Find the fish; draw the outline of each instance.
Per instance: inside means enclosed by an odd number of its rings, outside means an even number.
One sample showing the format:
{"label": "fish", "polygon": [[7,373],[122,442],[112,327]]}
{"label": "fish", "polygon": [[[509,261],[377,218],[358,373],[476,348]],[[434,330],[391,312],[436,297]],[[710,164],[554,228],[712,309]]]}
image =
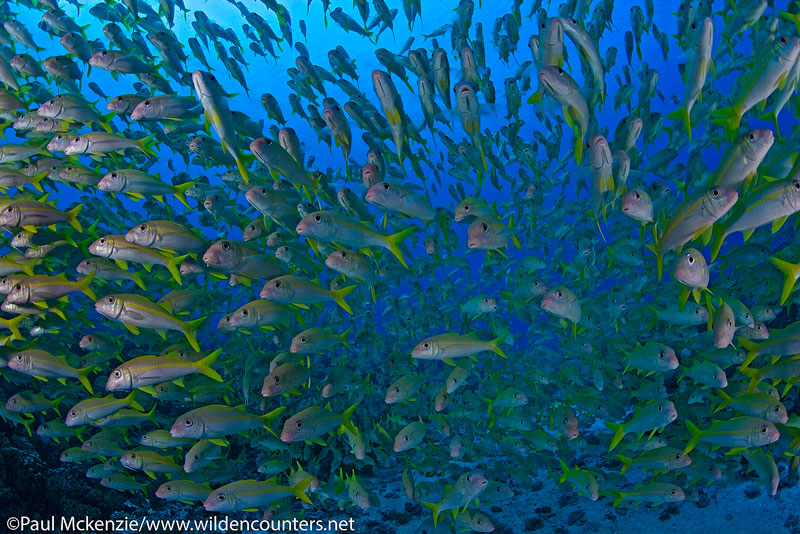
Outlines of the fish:
{"label": "fish", "polygon": [[[177,1],[104,3],[86,8],[74,0],[0,3],[0,257],[0,368],[4,395],[0,410],[10,444],[71,465],[60,469],[34,462],[37,474],[56,480],[65,510],[79,489],[103,515],[123,496],[131,510],[199,510],[220,516],[256,510],[273,523],[304,514],[307,520],[352,506],[369,531],[525,531],[545,522],[516,513],[531,492],[569,491],[598,530],[615,530],[607,510],[631,504],[627,517],[646,529],[658,505],[671,514],[682,501],[697,502],[712,519],[749,484],[770,495],[790,491],[797,472],[799,352],[796,283],[800,276],[800,249],[793,240],[800,162],[791,103],[800,72],[797,6],[753,0],[732,3],[683,2],[668,11],[648,0],[614,8],[610,0],[489,4],[463,0],[435,9],[416,0],[366,2],[286,4],[232,0],[201,10]],[[47,515],[47,499],[29,499],[23,477],[10,477],[16,516]],[[764,530],[782,516],[777,499],[759,501]],[[155,506],[155,498],[183,504]]]}
{"label": "fish", "polygon": [[195,350],[199,350],[199,344],[194,330],[205,321],[205,317],[187,322],[181,321],[167,312],[164,308],[143,296],[135,294],[116,294],[103,297],[96,302],[95,308],[102,316],[121,322],[133,333],[138,333],[140,327],[162,330],[176,330],[182,332],[190,344]]}

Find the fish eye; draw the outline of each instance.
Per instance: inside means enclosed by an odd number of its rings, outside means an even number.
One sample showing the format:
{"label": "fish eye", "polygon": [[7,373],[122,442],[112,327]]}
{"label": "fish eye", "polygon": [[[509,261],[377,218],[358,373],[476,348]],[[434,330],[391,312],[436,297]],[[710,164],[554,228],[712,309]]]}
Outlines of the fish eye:
{"label": "fish eye", "polygon": [[488,225],[486,223],[482,223],[481,226],[484,232],[484,233],[488,232]]}
{"label": "fish eye", "polygon": [[714,197],[718,197],[720,194],[720,190],[717,188],[716,188],[712,190],[712,194]]}
{"label": "fish eye", "polygon": [[688,261],[689,265],[693,265],[695,262],[695,260],[692,254],[687,254],[687,263]]}
{"label": "fish eye", "polygon": [[23,356],[20,354],[17,355],[17,360],[20,361],[24,360],[23,359]]}
{"label": "fish eye", "polygon": [[800,181],[794,181],[793,184],[793,186],[796,191],[800,191]]}
{"label": "fish eye", "polygon": [[681,454],[676,454],[675,456],[675,460],[678,461],[681,459]]}
{"label": "fish eye", "polygon": [[465,204],[463,208],[465,212],[470,210],[470,207],[467,203],[466,206]]}
{"label": "fish eye", "polygon": [[340,254],[343,259],[346,259],[347,257],[347,253],[344,251],[342,251],[341,254]]}
{"label": "fish eye", "polygon": [[230,243],[227,241],[223,241],[221,246],[223,249],[224,250],[229,250],[231,247]]}
{"label": "fish eye", "polygon": [[224,501],[226,498],[227,497],[223,494],[218,494],[217,496],[217,500],[220,501]]}
{"label": "fish eye", "polygon": [[314,217],[314,221],[319,223],[320,222],[322,221],[322,216],[318,214],[317,213]]}
{"label": "fish eye", "polygon": [[785,37],[781,37],[780,41],[782,45],[787,43],[787,39]]}
{"label": "fish eye", "polygon": [[245,308],[242,312],[242,315],[246,317],[249,315],[249,311],[246,309]]}
{"label": "fish eye", "polygon": [[659,405],[657,408],[658,413],[659,412],[663,411],[663,407]]}
{"label": "fish eye", "polygon": [[765,425],[761,427],[761,432],[763,433],[767,433],[768,429],[769,428]]}
{"label": "fish eye", "polygon": [[423,348],[427,349],[428,348],[430,347],[430,343],[429,342],[425,342],[424,344],[423,342]]}
{"label": "fish eye", "polygon": [[14,286],[14,290],[19,291],[20,291],[22,286],[19,283]]}
{"label": "fish eye", "polygon": [[564,295],[563,294],[561,291],[557,291],[556,294],[557,297],[560,298]]}
{"label": "fish eye", "polygon": [[117,371],[114,372],[114,376],[117,378],[121,377],[121,372],[117,370]]}
{"label": "fish eye", "polygon": [[676,494],[677,496],[677,491],[673,489],[672,491],[671,489],[671,495],[675,496]]}
{"label": "fish eye", "polygon": [[267,193],[267,189],[265,188],[261,188],[260,192],[262,193],[260,194],[265,194]]}
{"label": "fish eye", "polygon": [[302,429],[303,425],[302,421],[297,421],[295,425],[297,429]]}
{"label": "fish eye", "polygon": [[695,23],[692,23],[691,25],[691,29],[693,30],[697,29],[695,28],[697,27]]}
{"label": "fish eye", "polygon": [[151,106],[151,101],[149,100],[145,100],[144,103],[145,106]]}
{"label": "fish eye", "polygon": [[186,418],[184,421],[184,425],[187,427],[189,427],[193,426],[193,420],[190,418]]}
{"label": "fish eye", "polygon": [[301,343],[306,343],[306,339],[305,337],[301,337],[300,340]]}
{"label": "fish eye", "polygon": [[131,459],[135,459],[136,457],[136,453],[131,453],[130,456]]}
{"label": "fish eye", "polygon": [[281,283],[280,281],[276,281],[274,284],[274,287],[278,288],[281,287]]}
{"label": "fish eye", "polygon": [[748,138],[750,141],[754,141],[755,139],[755,135],[752,133],[751,132],[748,136]]}
{"label": "fish eye", "polygon": [[390,185],[388,183],[384,183],[383,186],[384,190],[388,191],[389,189],[390,191]]}
{"label": "fish eye", "polygon": [[662,351],[658,353],[660,354],[658,355],[660,359],[663,359],[665,357],[665,353]]}
{"label": "fish eye", "polygon": [[103,51],[101,54],[102,56],[106,56],[108,55],[108,51]]}
{"label": "fish eye", "polygon": [[275,375],[273,379],[276,384],[279,384],[280,382],[280,376]]}

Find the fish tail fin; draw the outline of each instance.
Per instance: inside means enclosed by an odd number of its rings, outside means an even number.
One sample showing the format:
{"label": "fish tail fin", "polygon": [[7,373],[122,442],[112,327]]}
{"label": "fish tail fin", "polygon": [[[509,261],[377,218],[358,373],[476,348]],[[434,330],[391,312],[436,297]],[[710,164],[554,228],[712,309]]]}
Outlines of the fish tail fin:
{"label": "fish tail fin", "polygon": [[723,409],[729,405],[732,399],[732,397],[726,393],[721,389],[716,389],[716,394],[720,397],[721,401],[718,406],[713,409],[712,413],[715,413]]}
{"label": "fish tail fin", "polygon": [[759,344],[751,340],[740,337],[737,340],[740,347],[748,351],[748,353],[743,363],[742,362],[741,368],[747,368],[758,355],[759,353]]}
{"label": "fish tail fin", "polygon": [[291,485],[291,490],[295,497],[309,504],[312,504],[312,502],[306,493],[307,488],[308,488],[313,480],[313,477],[310,476],[305,479],[292,486]]}
{"label": "fish tail fin", "polygon": [[130,407],[141,412],[145,412],[143,408],[135,399],[138,394],[138,390],[134,390],[124,399]]}
{"label": "fish tail fin", "polygon": [[77,377],[81,383],[90,395],[93,395],[93,389],[91,383],[88,378],[89,373],[93,371],[96,368],[92,366],[76,370]]}
{"label": "fish tail fin", "polygon": [[623,474],[630,469],[630,468],[633,464],[633,459],[622,455],[617,453],[616,458],[619,460],[623,463],[623,466],[619,474]]}
{"label": "fish tail fin", "polygon": [[137,286],[142,289],[145,290],[146,288],[141,277],[141,274],[138,272],[132,274],[132,279]]}
{"label": "fish tail fin", "polygon": [[412,235],[416,230],[412,227],[411,227],[396,233],[385,237],[385,245],[400,262],[404,267],[409,268],[404,258],[402,251],[399,246],[405,239]]}
{"label": "fish tail fin", "polygon": [[692,450],[696,447],[700,440],[701,436],[701,432],[697,426],[687,419],[686,424],[691,436],[689,441],[684,449],[683,454],[686,455]]}
{"label": "fish tail fin", "polygon": [[748,393],[753,392],[756,388],[761,380],[762,373],[759,369],[747,368],[740,367],[739,370],[740,372],[751,379],[750,383],[748,387]]}
{"label": "fish tail fin", "polygon": [[711,254],[711,263],[715,260],[721,248],[723,242],[726,236],[724,229],[717,225],[712,226]]}
{"label": "fish tail fin", "polygon": [[345,297],[354,290],[356,286],[354,285],[333,291],[332,295],[335,302],[347,312],[351,315],[353,314],[352,310],[348,303],[346,302]]}
{"label": "fish tail fin", "polygon": [[800,264],[793,264],[775,257],[770,257],[769,261],[785,275],[784,284],[783,284],[780,304],[783,305],[789,297],[793,290],[797,279],[800,278]]}
{"label": "fish tail fin", "polygon": [[93,290],[91,289],[90,284],[94,279],[97,273],[97,269],[94,269],[79,282],[78,285],[79,290],[83,293],[93,301],[96,302],[97,298]]}
{"label": "fish tail fin", "polygon": [[800,32],[800,14],[791,13],[786,11],[778,11],[780,15],[788,20],[793,22],[796,24],[798,32]]}
{"label": "fish tail fin", "polygon": [[31,431],[32,424],[37,420],[34,418],[30,419],[26,419],[22,421],[23,426],[25,427],[30,438],[31,436],[32,438],[32,429]]}
{"label": "fish tail fin", "polygon": [[662,278],[663,272],[663,257],[658,250],[657,245],[644,245],[656,256],[657,264],[657,268],[658,278],[659,282]]}
{"label": "fish tail fin", "polygon": [[423,501],[420,501],[424,506],[428,508],[432,511],[433,515],[434,528],[437,528],[439,514],[440,512],[440,503],[435,503]]}
{"label": "fish tail fin", "polygon": [[179,267],[182,262],[188,255],[182,255],[180,256],[176,256],[168,259],[166,263],[166,267],[172,276],[179,285],[182,285],[181,275],[180,274]]}
{"label": "fish tail fin", "polygon": [[559,479],[559,484],[563,484],[567,479],[568,476],[570,472],[569,468],[563,460],[559,459],[559,462],[562,470],[562,474],[560,478]]}
{"label": "fish tail fin", "polygon": [[610,453],[610,451],[617,447],[624,437],[625,433],[625,425],[616,423],[606,422],[606,426],[611,430],[614,431],[614,435],[608,449]]}
{"label": "fish tail fin", "polygon": [[240,155],[237,152],[234,156],[235,161],[241,176],[245,183],[250,183],[250,178],[245,163]]}
{"label": "fish tail fin", "polygon": [[2,319],[4,325],[11,331],[14,338],[19,340],[23,340],[24,338],[21,334],[19,327],[23,321],[26,315],[19,315],[9,320]]}
{"label": "fish tail fin", "polygon": [[35,175],[30,178],[30,182],[36,190],[42,193],[44,192],[41,183],[42,179],[48,176],[49,172],[46,171]]}
{"label": "fish tail fin", "polygon": [[146,155],[152,157],[157,157],[158,155],[154,148],[158,144],[159,140],[157,139],[155,134],[151,134],[140,140],[139,145],[140,150]]}
{"label": "fish tail fin", "polygon": [[356,403],[349,407],[346,411],[342,413],[342,425],[348,430],[354,434],[359,433],[352,421],[352,416],[355,410],[360,403],[356,401]]}
{"label": "fish tail fin", "polygon": [[608,495],[614,497],[612,504],[614,508],[618,507],[625,495],[624,493],[616,490],[608,490]]}
{"label": "fish tail fin", "polygon": [[33,276],[34,274],[34,268],[37,263],[38,265],[38,261],[30,261],[32,262],[27,262],[19,264],[18,263],[19,266],[25,274],[29,276]]}
{"label": "fish tail fin", "polygon": [[679,311],[683,311],[688,300],[688,298],[692,291],[688,286],[682,285],[680,290],[679,299]]}
{"label": "fish tail fin", "polygon": [[691,143],[692,137],[691,122],[690,113],[689,109],[684,105],[678,109],[673,112],[669,113],[665,118],[672,120],[682,120],[683,124],[689,140]]}
{"label": "fish tail fin", "polygon": [[502,332],[498,337],[491,341],[491,350],[498,355],[505,359],[507,359],[506,355],[500,347],[499,345],[508,337],[508,332]]}
{"label": "fish tail fin", "polygon": [[349,328],[339,336],[341,340],[341,341],[348,349],[353,350],[347,338],[348,334],[352,330],[352,326]]}
{"label": "fish tail fin", "polygon": [[208,317],[202,317],[191,321],[184,322],[182,330],[187,340],[193,348],[194,350],[199,351],[200,349],[196,335],[195,331]]}
{"label": "fish tail fin", "polygon": [[186,198],[185,193],[196,183],[191,181],[173,187],[173,194],[186,208],[191,209]]}
{"label": "fish tail fin", "polygon": [[733,140],[740,125],[742,116],[736,109],[734,105],[711,112],[713,117],[712,122],[719,125],[722,125],[729,140]]}
{"label": "fish tail fin", "polygon": [[67,212],[67,220],[73,228],[80,233],[82,233],[82,228],[79,221],[77,220],[77,216],[82,209],[84,204],[79,204]]}
{"label": "fish tail fin", "polygon": [[222,347],[209,354],[198,362],[198,369],[201,373],[218,382],[223,382],[222,378],[217,371],[216,371],[210,367],[218,358],[222,351]]}

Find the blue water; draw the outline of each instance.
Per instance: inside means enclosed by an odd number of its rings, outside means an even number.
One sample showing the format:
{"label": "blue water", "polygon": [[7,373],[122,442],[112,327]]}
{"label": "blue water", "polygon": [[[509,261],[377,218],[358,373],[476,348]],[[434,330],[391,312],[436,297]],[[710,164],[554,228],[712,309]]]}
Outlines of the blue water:
{"label": "blue water", "polygon": [[[392,233],[412,224],[419,228],[415,237],[407,242],[405,256],[413,270],[403,275],[393,275],[376,286],[376,304],[362,286],[349,298],[356,314],[351,319],[331,304],[319,311],[300,310],[308,326],[324,326],[336,333],[354,325],[353,354],[344,349],[316,357],[312,365],[313,389],[302,389],[300,396],[266,400],[252,399],[253,389],[245,396],[241,378],[250,371],[250,360],[256,350],[267,363],[303,328],[296,323],[273,334],[217,332],[216,325],[221,317],[256,297],[264,281],[254,281],[252,290],[207,276],[194,280],[184,277],[184,286],[207,290],[210,304],[190,315],[210,317],[198,333],[204,352],[222,346],[232,359],[225,377],[232,385],[224,403],[235,407],[245,401],[255,414],[287,405],[286,417],[315,404],[324,407],[318,388],[333,365],[361,364],[352,369],[353,387],[346,397],[334,399],[334,411],[339,413],[353,402],[362,401],[353,421],[368,438],[370,462],[354,462],[345,438],[332,439],[326,447],[345,457],[346,469],[354,469],[371,493],[381,493],[381,506],[371,507],[357,532],[401,532],[409,522],[375,512],[399,509],[381,488],[390,486],[405,499],[398,482],[406,462],[390,450],[380,450],[375,423],[389,429],[391,436],[419,416],[427,417],[429,441],[407,455],[411,466],[434,464],[419,480],[424,488],[422,501],[441,500],[444,481],[452,482],[469,468],[506,478],[501,464],[517,465],[517,471],[558,470],[556,458],[607,472],[608,480],[601,483],[602,490],[620,488],[625,482],[617,477],[619,466],[602,463],[616,461],[601,439],[608,439],[602,418],[594,418],[577,402],[572,403],[581,420],[581,437],[586,431],[586,453],[575,453],[563,439],[556,455],[534,454],[522,461],[502,448],[500,438],[516,433],[481,427],[489,421],[481,398],[492,397],[508,385],[520,387],[530,397],[525,413],[540,426],[558,435],[558,425],[549,419],[550,401],[569,402],[571,397],[607,398],[610,406],[635,406],[626,394],[641,378],[629,379],[613,392],[610,386],[621,372],[609,363],[621,336],[633,347],[636,341],[657,340],[660,334],[676,345],[693,335],[650,327],[650,317],[639,304],[668,302],[678,283],[668,278],[660,287],[654,276],[655,259],[641,246],[642,265],[600,272],[611,248],[628,238],[639,240],[639,226],[615,212],[599,234],[594,218],[585,214],[591,207],[586,184],[590,171],[572,160],[574,137],[558,106],[548,100],[538,108],[540,114],[549,118],[549,124],[561,123],[559,161],[551,161],[541,143],[537,143],[536,170],[521,164],[508,145],[500,149],[487,139],[505,135],[510,120],[506,118],[505,78],[513,77],[524,61],[531,60],[528,38],[539,31],[528,17],[531,1],[521,4],[522,23],[517,47],[506,64],[491,38],[495,20],[510,11],[512,5],[487,1],[476,5],[469,37],[474,37],[476,24],[482,23],[487,67],[478,72],[485,79],[489,75],[497,92],[496,102],[491,106],[479,92],[481,130],[490,150],[506,165],[507,174],[514,179],[524,172],[528,180],[510,184],[501,177],[496,188],[487,177],[479,188],[474,181],[461,181],[466,194],[494,204],[504,221],[513,219],[522,246],[518,249],[512,245],[499,252],[468,251],[466,224],[452,223],[458,244],[448,250],[437,224],[424,224],[392,215],[385,231],[381,229],[384,211],[371,207],[381,233]],[[185,1],[186,13],[177,8],[171,30],[189,55],[185,73],[205,68],[191,55],[187,40],[196,34],[191,24],[196,10],[224,28],[231,28],[243,44],[248,91],[233,79],[211,46],[203,49],[223,89],[231,95],[230,108],[264,121],[263,135],[270,137],[270,121],[259,100],[265,92],[277,98],[288,126],[295,129],[310,167],[325,172],[334,187],[348,186],[361,195],[359,167],[366,162],[367,145],[354,121],[349,180],[341,150],[334,144],[330,149],[303,118],[291,112],[287,69],[294,69],[299,51],[284,40],[276,58],[255,56],[242,29],[246,22],[237,7],[221,0]],[[358,88],[381,111],[369,73],[384,68],[374,54],[379,47],[397,53],[412,36],[412,49],[425,47],[430,55],[434,41],[427,34],[454,20],[457,1],[422,3],[422,16],[409,27],[400,2],[387,2],[390,9],[398,8],[393,30],[385,30],[375,43],[353,33],[347,33],[328,16],[326,26],[323,2],[286,1],[294,43],[302,43],[310,52],[310,61],[328,70],[327,50],[342,44],[358,68]],[[630,7],[640,4],[618,1],[614,3],[610,29],[605,29],[597,46],[603,59],[610,46],[618,49],[615,66],[604,75],[607,93],[604,106],[592,110],[589,134],[601,132],[611,141],[619,120],[636,108],[644,65],[659,72],[656,95],[650,99],[650,112],[665,115],[675,110],[683,99],[684,88],[678,65],[686,61],[686,53],[672,36],[667,61],[651,32],[643,35],[640,60],[635,49],[629,67],[634,87],[631,99],[618,110],[612,109],[627,64],[623,34],[630,29]],[[394,350],[405,356],[420,340],[444,332],[477,332],[481,339],[489,339],[508,329],[513,341],[503,348],[510,361],[481,354],[468,387],[473,395],[464,395],[450,422],[464,434],[469,452],[460,464],[443,453],[450,441],[434,431],[432,400],[451,367],[440,362],[403,362],[391,370],[381,358]],[[84,354],[76,344],[92,327],[122,336],[123,357],[160,353],[170,343],[183,342],[179,333],[162,341],[147,330],[141,338],[133,335],[94,311],[85,297],[73,297],[67,307],[68,324],[52,320],[36,323],[50,329],[35,346],[72,355]],[[586,317],[593,323],[576,334],[537,308],[538,302],[514,303],[500,293],[514,292],[517,276],[542,278],[549,287],[564,286],[575,289]],[[389,161],[400,171],[406,184],[418,185],[434,206],[451,213],[460,198],[454,199],[448,190],[460,182],[451,174],[445,145],[424,128],[420,132],[427,143],[422,164],[426,176],[417,176],[408,162]],[[183,145],[156,145],[157,159],[148,170],[170,184],[174,175],[186,171],[192,180],[204,175],[212,185],[221,187],[244,225],[259,214],[249,206],[242,191],[230,189],[219,176],[236,168],[188,166],[178,152]],[[628,185],[667,182],[675,195],[684,179],[689,150],[683,142],[678,155],[667,167],[644,171],[650,158],[673,141],[686,134],[668,118],[652,144],[639,139],[635,149],[639,164]],[[43,51],[37,53],[16,44],[16,51],[29,53],[38,60],[65,53],[58,40],[38,26],[42,11],[23,2],[3,6],[3,19],[12,17],[24,24]],[[241,229],[224,223],[203,224],[203,204],[190,199],[192,210],[168,196],[169,212],[211,240],[242,238]],[[105,114],[107,104],[87,87],[93,81],[110,97],[135,92],[133,75],[114,76],[96,67],[88,74],[84,65],[80,93]],[[705,167],[710,174],[719,164],[728,143],[707,117],[694,117],[692,149],[700,150]],[[537,87],[536,69],[532,64],[521,76],[530,78],[530,90],[522,92],[518,138],[533,144],[535,131],[547,138],[559,135],[539,120],[533,106],[525,102]],[[381,396],[388,385],[405,372],[420,374],[425,384],[418,400],[394,410],[383,404]],[[50,200],[65,211],[80,201],[104,206],[108,193],[44,181]],[[151,494],[166,479],[151,481],[140,473],[134,473],[140,483],[149,483],[151,504],[136,499],[128,515],[145,512],[153,506],[163,518],[202,514],[202,503],[172,508]],[[111,204],[112,216],[120,220],[118,229],[98,225],[97,236],[122,231],[151,218],[141,203],[119,195],[125,211],[118,211]],[[515,500],[500,514],[487,505],[471,507],[495,516],[495,524],[509,532],[522,532],[520,517],[529,515],[530,502]],[[408,67],[407,74],[414,93],[397,77],[392,77],[411,123],[418,126],[424,122],[415,83],[416,75]],[[496,315],[464,320],[458,306],[477,294],[494,295],[501,303]],[[260,450],[244,438],[232,438],[236,459],[240,450],[247,453],[231,470],[239,479],[268,477],[256,475],[254,466]],[[89,13],[89,5],[61,5],[65,13],[83,27],[87,37],[108,44],[102,33],[103,24]],[[785,151],[796,136],[797,113],[792,101],[778,117],[782,136],[772,148],[772,153]],[[780,277],[771,272],[769,291],[753,283],[738,296],[750,305],[773,304]],[[328,453],[328,449],[302,444],[283,456],[311,471]],[[11,374],[3,393],[7,397],[24,389],[42,392],[52,399],[58,393],[58,384],[52,380],[45,386]],[[653,22],[666,35],[677,33],[676,2],[656,2]],[[74,280],[74,267],[88,251],[47,259],[37,274],[64,272]],[[201,405],[196,403],[158,403],[159,428],[167,430],[179,415]],[[722,47],[720,35],[733,14],[728,2],[714,1],[715,53]],[[437,93],[436,101],[449,119],[449,127],[437,122],[437,129],[458,143],[467,139],[456,112],[447,112]],[[565,39],[568,62],[564,67],[582,88],[588,84],[582,75],[579,53],[569,38]],[[169,291],[168,283],[145,292],[127,284],[123,289],[107,285],[95,288],[100,297],[112,292],[142,292],[155,300]],[[724,95],[734,95],[742,70],[722,77],[709,76],[709,83]],[[772,238],[759,238],[774,253],[793,241],[793,222]],[[262,16],[278,36],[278,17],[261,2],[243,1],[245,8]],[[750,57],[755,51],[752,28],[736,41],[732,58]],[[450,52],[451,88],[460,80],[460,61],[451,51],[449,32],[434,39]],[[607,321],[611,309],[609,294],[615,294],[629,306],[621,322]],[[712,265],[712,284],[721,280],[721,274],[753,269],[749,264]],[[687,440],[681,408],[669,444],[681,449]],[[418,526],[431,513],[419,505],[396,513]],[[523,199],[527,185],[536,184],[543,189],[543,202],[532,206]],[[539,273],[525,273],[519,262],[530,257],[542,258],[546,266]],[[55,454],[66,446],[34,438],[38,455]],[[592,377],[579,376],[587,367],[605,372],[605,388],[592,386]],[[325,82],[326,92],[343,106],[351,98],[336,85]],[[581,265],[586,239],[591,242],[598,267]],[[168,80],[177,96],[196,96],[192,85]],[[82,477],[83,466],[49,467],[66,477]],[[597,504],[586,501],[586,511],[612,510],[610,497],[606,494]],[[99,376],[94,396],[100,396],[105,378],[119,362],[107,363]],[[16,436],[15,447],[25,448],[24,429],[9,425],[6,434]],[[436,255],[427,255],[423,237],[437,236],[440,249]],[[530,382],[540,372],[548,375],[554,386],[541,389]],[[731,486],[741,495],[741,488],[733,484],[757,480],[740,472],[732,473]],[[750,128],[773,128],[750,113],[742,123]],[[786,477],[798,467],[790,467],[775,448],[774,458]],[[724,252],[738,248],[744,242],[739,234],[727,237]],[[776,0],[759,25],[790,5]],[[321,284],[327,288],[335,273],[323,267],[317,273]],[[332,2],[358,21],[362,20],[350,2]],[[309,516],[336,509],[332,499],[307,512]],[[301,508],[287,499],[283,511],[290,516],[301,516]],[[795,389],[784,400],[794,415],[797,411]],[[797,35],[793,24],[782,22],[779,35]],[[670,382],[674,399],[684,401],[685,390]],[[64,492],[79,501],[81,490],[67,483]],[[559,363],[585,353],[581,366],[564,365]],[[85,396],[81,390],[65,389],[72,403]],[[114,117],[112,124],[120,130],[138,128]],[[5,143],[21,143],[10,128],[5,131]],[[390,254],[382,255],[380,265],[398,267]],[[336,472],[317,474],[323,484],[334,481]],[[549,16],[558,16],[558,4],[544,2]],[[517,497],[528,492],[529,482],[516,484]],[[787,310],[778,323],[784,326],[796,318]],[[438,185],[430,168],[443,162]],[[394,144],[385,139],[386,158],[393,158]],[[115,490],[102,488],[95,479],[88,482],[104,495]],[[732,59],[726,55],[715,64],[718,71]],[[51,80],[43,80],[55,95],[61,91]],[[72,317],[84,311],[91,326]],[[11,342],[11,351],[21,350],[26,342]],[[145,428],[130,429],[129,437],[139,437]],[[37,415],[37,423],[52,418],[53,414]],[[676,481],[676,478],[652,476],[649,480]],[[266,250],[266,240],[256,241],[253,246]],[[322,112],[322,97],[317,95],[315,107]],[[94,514],[108,511],[95,502]],[[250,380],[259,384],[268,370]],[[299,28],[302,19],[308,29],[304,37]],[[349,507],[352,497],[337,495]],[[710,395],[710,388],[688,385]],[[415,155],[420,148],[413,140],[410,148]],[[280,433],[283,418],[272,426]],[[466,269],[452,259],[466,259]],[[684,531],[699,532],[695,523]],[[175,451],[179,464],[185,451]],[[103,162],[102,174],[113,169]],[[270,181],[265,173],[257,183]]]}

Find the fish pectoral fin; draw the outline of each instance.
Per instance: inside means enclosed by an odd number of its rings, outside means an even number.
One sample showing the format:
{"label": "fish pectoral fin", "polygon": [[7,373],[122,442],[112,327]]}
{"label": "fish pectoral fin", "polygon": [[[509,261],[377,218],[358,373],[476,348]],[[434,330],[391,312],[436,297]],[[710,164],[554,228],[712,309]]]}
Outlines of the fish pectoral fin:
{"label": "fish pectoral fin", "polygon": [[771,231],[773,234],[777,232],[781,228],[788,218],[788,214],[787,216],[780,217],[772,222],[771,229]]}
{"label": "fish pectoral fin", "polygon": [[132,333],[135,335],[139,335],[140,331],[138,327],[132,324],[123,322],[122,324]]}

